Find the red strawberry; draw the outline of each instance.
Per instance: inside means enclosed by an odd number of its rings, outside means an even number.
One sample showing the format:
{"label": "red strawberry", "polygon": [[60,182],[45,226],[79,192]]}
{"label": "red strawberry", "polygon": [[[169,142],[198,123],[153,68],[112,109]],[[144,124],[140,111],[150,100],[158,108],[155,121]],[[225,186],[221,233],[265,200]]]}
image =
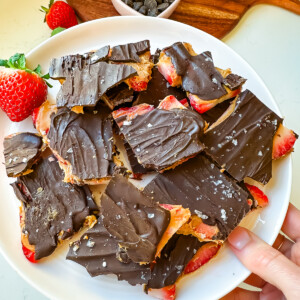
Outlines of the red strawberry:
{"label": "red strawberry", "polygon": [[184,109],[187,108],[172,95],[164,98],[160,103],[158,107],[160,109],[169,110],[177,108],[180,109]]}
{"label": "red strawberry", "polygon": [[59,27],[64,28],[69,28],[78,24],[75,13],[73,9],[70,5],[65,2],[61,1],[56,1],[54,4],[54,0],[51,0],[49,5],[49,9],[43,6],[41,7],[41,11],[46,13],[45,20],[48,24],[49,28],[53,30]]}
{"label": "red strawberry", "polygon": [[35,257],[35,253],[27,248],[22,244],[22,249],[24,254],[27,259],[28,260],[32,263],[38,263],[37,259],[36,261],[34,257]]}
{"label": "red strawberry", "polygon": [[277,159],[293,151],[293,147],[298,137],[298,135],[296,134],[291,130],[280,124],[279,128],[275,134],[273,141],[273,148],[272,157],[273,159]]}
{"label": "red strawberry", "polygon": [[245,185],[255,200],[257,201],[258,205],[258,206],[263,207],[267,206],[269,202],[268,198],[264,193],[263,191],[262,191],[257,187],[256,186],[245,183]]}
{"label": "red strawberry", "polygon": [[219,244],[212,243],[208,243],[201,247],[190,261],[185,268],[184,273],[185,274],[187,274],[195,271],[212,259],[217,253],[220,248]]}
{"label": "red strawberry", "polygon": [[186,98],[183,99],[179,101],[179,102],[187,108],[189,107],[189,104]]}
{"label": "red strawberry", "polygon": [[175,284],[159,289],[149,289],[148,292],[149,295],[158,299],[165,300],[174,300],[176,297],[176,285]]}
{"label": "red strawberry", "polygon": [[39,66],[33,71],[26,67],[26,60],[24,54],[16,54],[8,60],[0,60],[0,106],[12,121],[18,122],[23,120],[33,113],[34,108],[38,107],[46,100],[47,94],[47,85],[43,78],[48,78],[48,75],[41,77],[41,67]]}
{"label": "red strawberry", "polygon": [[133,90],[138,92],[146,90],[148,85],[148,81],[143,81],[138,79],[140,78],[138,76],[134,76],[134,77],[128,79],[127,84],[128,82],[129,87],[133,89]]}
{"label": "red strawberry", "polygon": [[32,119],[34,127],[36,128],[36,124],[38,115],[40,110],[40,107],[37,107],[33,110],[32,115]]}

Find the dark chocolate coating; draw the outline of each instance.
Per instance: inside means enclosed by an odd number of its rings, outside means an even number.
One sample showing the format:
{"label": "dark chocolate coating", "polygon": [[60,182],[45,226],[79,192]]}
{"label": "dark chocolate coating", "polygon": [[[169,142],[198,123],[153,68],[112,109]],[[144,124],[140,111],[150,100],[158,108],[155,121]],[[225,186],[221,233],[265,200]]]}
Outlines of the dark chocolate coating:
{"label": "dark chocolate coating", "polygon": [[125,103],[129,103],[133,101],[134,97],[134,90],[130,89],[126,83],[122,83],[117,86],[109,90],[108,90],[106,94],[104,94],[102,98],[107,105],[110,109],[114,109],[116,107]]}
{"label": "dark chocolate coating", "polygon": [[247,81],[246,80],[246,79],[236,74],[230,73],[224,80],[224,84],[230,88],[232,90],[234,90],[238,88]]}
{"label": "dark chocolate coating", "polygon": [[77,176],[81,180],[99,179],[109,177],[113,174],[113,136],[112,121],[109,117],[109,110],[103,107],[97,111],[88,113],[80,114],[71,111],[66,108],[62,108],[58,109],[57,113],[51,115],[51,122],[49,131],[47,136],[50,142],[50,148],[58,153],[57,154],[72,165],[72,174]]}
{"label": "dark chocolate coating", "polygon": [[143,167],[158,170],[162,170],[171,166],[184,159],[192,156],[202,151],[204,148],[203,144],[199,140],[203,133],[204,126],[204,121],[198,113],[187,109],[175,109],[169,110],[155,109],[145,114],[136,116],[128,125],[123,124],[121,131],[130,145],[139,162]]}
{"label": "dark chocolate coating", "polygon": [[96,63],[100,61],[103,61],[108,59],[108,57],[110,50],[110,46],[104,46],[96,51],[95,53],[91,54],[90,61],[91,64]]}
{"label": "dark chocolate coating", "polygon": [[124,146],[128,159],[130,165],[133,173],[136,174],[144,174],[150,171],[153,171],[150,169],[144,168],[138,161],[132,149],[129,144],[125,141],[124,142]]}
{"label": "dark chocolate coating", "polygon": [[[142,265],[134,263],[128,259],[125,254],[126,263],[121,262],[115,257],[120,250],[117,242],[108,232],[103,225],[100,217],[98,222],[94,227],[89,229],[80,239],[80,240],[72,244],[67,255],[67,259],[75,262],[86,268],[88,272],[92,277],[104,274],[116,274],[119,280],[126,280],[130,285],[145,284],[150,277],[150,270],[149,265]],[[124,256],[123,252],[120,256]],[[87,235],[88,239],[85,239]]]}
{"label": "dark chocolate coating", "polygon": [[157,48],[154,54],[152,56],[151,54],[151,59],[153,63],[153,64],[157,64],[158,63],[161,51],[161,49]]}
{"label": "dark chocolate coating", "polygon": [[155,107],[159,105],[160,101],[164,99],[167,96],[172,95],[176,97],[178,101],[179,100],[186,98],[186,94],[182,89],[170,86],[162,74],[158,71],[157,67],[152,68],[152,78],[148,84],[147,90],[140,92],[134,104],[135,105],[145,103],[150,104],[155,106]]}
{"label": "dark chocolate coating", "polygon": [[25,232],[28,232],[28,239],[30,244],[35,246],[35,259],[37,260],[50,255],[56,248],[59,234],[63,231],[61,239],[66,239],[81,228],[85,219],[90,214],[90,209],[87,204],[91,195],[88,187],[84,188],[78,186],[63,182],[63,173],[59,166],[55,157],[52,155],[40,161],[33,173],[19,177],[12,185],[17,196],[22,203],[25,215]]}
{"label": "dark chocolate coating", "polygon": [[273,137],[279,126],[282,121],[282,119],[265,105],[250,91],[246,89],[238,98],[234,112],[219,125],[206,133],[203,138],[203,143],[207,146],[206,153],[209,155],[233,177],[238,181],[242,181],[245,177],[249,177],[262,183],[266,184],[272,176],[272,155]]}
{"label": "dark chocolate coating", "polygon": [[174,284],[184,270],[186,266],[196,253],[200,247],[206,243],[204,242],[200,242],[197,238],[190,235],[181,235],[175,234],[168,242],[164,248],[161,253],[161,257],[157,259],[157,260],[153,267],[150,280],[148,281],[147,288],[158,289]]}
{"label": "dark chocolate coating", "polygon": [[130,66],[118,64],[109,64],[105,62],[99,62],[91,65],[86,65],[83,69],[74,68],[72,76],[68,76],[58,92],[57,99],[57,107],[61,107],[66,106],[70,108],[77,106],[95,106],[101,97],[110,89],[132,76],[137,74],[136,70]]}
{"label": "dark chocolate coating", "polygon": [[134,186],[128,180],[122,176],[118,175],[111,180],[101,198],[101,206],[100,211],[104,226],[112,236],[114,236],[124,250],[132,261],[138,263],[140,262],[149,263],[153,261],[155,256],[157,246],[170,221],[170,212],[160,207],[157,203],[146,197]]}
{"label": "dark chocolate coating", "polygon": [[233,180],[220,171],[218,167],[204,155],[201,154],[196,157],[181,165],[172,170],[160,174],[151,182],[146,186],[143,192],[146,196],[153,197],[153,200],[165,204],[170,204],[181,205],[185,208],[189,208],[192,215],[196,215],[200,216],[205,224],[212,225],[217,225],[220,231],[218,239],[225,239],[231,231],[235,228],[250,209],[247,202],[248,196],[246,192]]}
{"label": "dark chocolate coating", "polygon": [[209,51],[193,56],[190,54],[181,42],[178,42],[163,50],[166,55],[170,57],[178,75],[182,76],[182,86],[184,90],[198,96],[203,100],[210,100],[217,99],[226,94],[226,90],[223,86],[223,78],[219,71],[217,71],[214,65],[211,54]]}
{"label": "dark chocolate coating", "polygon": [[228,108],[230,106],[231,102],[231,100],[227,100],[220,103],[211,109],[201,114],[201,116],[207,123],[211,125],[217,121]]}
{"label": "dark chocolate coating", "polygon": [[112,48],[111,55],[109,59],[110,61],[117,62],[134,62],[139,63],[140,61],[139,55],[140,55],[146,52],[146,51],[150,51],[150,42],[149,40],[145,40],[135,43],[131,43],[123,45],[119,45]]}
{"label": "dark chocolate coating", "polygon": [[75,68],[82,70],[86,65],[90,63],[90,57],[89,53],[84,53],[86,54],[80,55],[81,54],[62,56],[64,57],[59,58],[55,58],[51,60],[49,70],[49,74],[52,79],[63,79],[67,77],[72,75]]}
{"label": "dark chocolate coating", "polygon": [[13,177],[18,176],[30,169],[40,156],[43,142],[41,137],[33,133],[18,133],[18,134],[6,137],[5,136],[3,144],[4,146],[4,152],[6,172],[9,177]]}

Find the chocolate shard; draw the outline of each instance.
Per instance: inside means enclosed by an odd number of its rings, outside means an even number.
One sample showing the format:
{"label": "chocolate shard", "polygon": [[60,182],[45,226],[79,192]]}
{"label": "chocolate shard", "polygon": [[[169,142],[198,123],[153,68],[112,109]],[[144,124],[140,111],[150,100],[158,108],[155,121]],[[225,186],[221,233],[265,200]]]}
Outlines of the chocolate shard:
{"label": "chocolate shard", "polygon": [[246,80],[246,79],[236,74],[230,73],[224,80],[224,84],[230,88],[232,90],[234,90],[238,88],[247,81]]}
{"label": "chocolate shard", "polygon": [[157,64],[158,63],[161,51],[161,49],[157,48],[154,54],[152,56],[151,54],[151,59],[153,63],[153,64]]}
{"label": "chocolate shard", "polygon": [[223,84],[223,78],[219,71],[215,68],[211,54],[209,51],[200,54],[195,56],[192,56],[181,42],[178,42],[163,50],[166,55],[170,57],[178,75],[182,76],[182,86],[184,90],[198,96],[204,100],[210,100],[217,99],[225,95],[226,91],[222,84]]}
{"label": "chocolate shard", "polygon": [[131,89],[129,89],[127,84],[126,83],[122,83],[117,86],[107,91],[107,93],[102,96],[102,99],[111,110],[112,110],[116,107],[122,105],[126,103],[130,103],[133,101],[134,97],[134,91]]}
{"label": "chocolate shard", "polygon": [[124,146],[131,169],[134,175],[146,174],[148,172],[153,171],[150,169],[144,168],[138,161],[132,149],[129,144],[125,141],[124,142]]}
{"label": "chocolate shard", "polygon": [[58,109],[56,114],[52,113],[50,128],[47,137],[49,141],[49,146],[62,160],[71,165],[71,170],[66,167],[66,173],[71,172],[71,174],[66,174],[66,178],[72,175],[75,179],[75,182],[80,183],[90,180],[97,180],[109,177],[113,174],[114,163],[113,162],[113,137],[112,120],[109,116],[110,112],[108,108],[102,107],[97,111],[82,114],[78,114],[65,108]]}
{"label": "chocolate shard", "polygon": [[117,64],[109,64],[105,62],[100,62],[90,65],[86,65],[83,69],[75,68],[73,71],[73,75],[67,77],[60,90],[57,96],[57,107],[61,107],[66,106],[70,108],[77,106],[90,106],[94,107],[102,96],[110,89],[119,84],[128,78],[137,74],[136,70],[130,66]]}
{"label": "chocolate shard", "polygon": [[4,145],[4,153],[6,172],[9,177],[17,177],[30,170],[34,163],[36,163],[39,158],[42,151],[43,146],[43,142],[41,137],[36,134],[26,132],[28,133],[19,133],[8,136],[4,138],[3,147]]}
{"label": "chocolate shard", "polygon": [[146,197],[124,177],[118,175],[111,180],[101,198],[101,206],[100,211],[104,226],[111,235],[115,237],[119,244],[125,251],[130,259],[136,263],[149,263],[153,261],[155,256],[157,246],[170,221],[170,212],[160,207],[157,203]]}
{"label": "chocolate shard", "polygon": [[171,171],[167,171],[159,175],[145,187],[143,192],[145,196],[152,197],[156,201],[163,204],[170,204],[181,205],[185,208],[189,208],[192,215],[196,215],[200,217],[205,224],[212,226],[217,225],[219,229],[219,236],[214,237],[218,239],[226,239],[229,233],[235,228],[250,209],[247,202],[248,194],[233,180],[225,174],[220,172],[220,169],[210,160],[205,156],[201,154],[196,157],[181,165]]}
{"label": "chocolate shard", "polygon": [[165,287],[174,284],[179,277],[183,272],[186,266],[201,246],[207,243],[203,242],[199,242],[197,238],[190,235],[181,235],[175,234],[169,241],[163,250],[160,257],[157,260],[153,267],[150,280],[148,282],[146,289],[157,289]]}
{"label": "chocolate shard", "polygon": [[134,104],[135,105],[143,103],[154,105],[155,107],[159,105],[160,101],[164,99],[166,96],[173,95],[179,100],[186,98],[186,94],[182,89],[170,86],[169,84],[161,73],[159,72],[157,67],[152,68],[152,78],[148,84],[147,90],[140,92]]}
{"label": "chocolate shard", "polygon": [[[150,269],[149,265],[142,265],[134,263],[122,252],[121,252],[117,242],[108,232],[103,225],[101,218],[99,218],[97,223],[94,227],[89,229],[80,239],[72,244],[67,255],[67,259],[75,262],[86,268],[88,272],[92,277],[105,274],[116,274],[119,280],[125,280],[132,285],[143,284],[147,283],[150,277]],[[116,255],[122,256],[125,263],[120,262],[117,258]]]}
{"label": "chocolate shard", "polygon": [[131,147],[139,162],[143,167],[160,171],[174,166],[186,159],[202,151],[204,148],[203,144],[199,140],[203,133],[205,123],[199,114],[193,111],[186,109],[173,109],[169,110],[159,109],[155,109],[147,113],[137,116],[128,122],[123,122],[123,126],[119,129]]}
{"label": "chocolate shard", "polygon": [[203,142],[207,147],[205,151],[210,156],[234,178],[238,181],[242,181],[246,176],[265,184],[272,178],[272,153],[273,139],[274,135],[282,121],[282,119],[265,105],[250,91],[246,89],[237,99],[233,113],[218,125],[207,132],[203,138]]}
{"label": "chocolate shard", "polygon": [[89,53],[84,53],[86,54],[80,55],[80,54],[64,56],[60,58],[56,58],[52,59],[50,63],[49,74],[52,79],[63,79],[73,74],[74,69],[79,68],[77,69],[82,70],[86,65],[90,63],[90,57]]}
{"label": "chocolate shard", "polygon": [[139,56],[140,55],[148,51],[150,51],[150,42],[149,40],[146,40],[135,43],[131,43],[123,45],[116,46],[112,48],[111,55],[109,59],[110,61],[117,62],[133,62],[140,63],[140,59]]}
{"label": "chocolate shard", "polygon": [[35,259],[37,260],[50,255],[55,249],[59,239],[64,240],[80,229],[90,212],[88,205],[89,197],[91,197],[91,192],[87,192],[88,186],[84,189],[80,187],[63,182],[63,173],[59,166],[55,157],[51,155],[40,162],[35,168],[34,172],[24,176],[18,177],[16,181],[12,185],[17,196],[22,203],[25,216],[25,223],[24,232],[28,233],[28,239],[30,244],[35,246]]}
{"label": "chocolate shard", "polygon": [[107,60],[110,52],[110,46],[104,46],[91,55],[90,59],[90,63],[92,64],[96,63],[100,61],[104,61]]}
{"label": "chocolate shard", "polygon": [[212,124],[216,122],[223,114],[227,110],[231,103],[231,101],[230,100],[222,102],[211,109],[201,114],[201,116],[208,124]]}

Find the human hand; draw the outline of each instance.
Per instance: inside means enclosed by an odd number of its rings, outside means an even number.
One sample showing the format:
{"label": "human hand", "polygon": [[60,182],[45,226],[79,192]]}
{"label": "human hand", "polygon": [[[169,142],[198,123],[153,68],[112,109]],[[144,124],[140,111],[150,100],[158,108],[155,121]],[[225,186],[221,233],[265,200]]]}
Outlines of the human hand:
{"label": "human hand", "polygon": [[279,234],[273,246],[273,248],[267,244],[255,235],[246,229],[238,227],[232,232],[228,238],[229,246],[238,258],[249,270],[253,272],[244,282],[261,289],[260,292],[246,290],[241,288],[237,288],[221,299],[224,300],[250,300],[255,299],[266,300],[289,299],[289,300],[300,299],[300,211],[290,203],[285,220],[281,229],[291,240]]}

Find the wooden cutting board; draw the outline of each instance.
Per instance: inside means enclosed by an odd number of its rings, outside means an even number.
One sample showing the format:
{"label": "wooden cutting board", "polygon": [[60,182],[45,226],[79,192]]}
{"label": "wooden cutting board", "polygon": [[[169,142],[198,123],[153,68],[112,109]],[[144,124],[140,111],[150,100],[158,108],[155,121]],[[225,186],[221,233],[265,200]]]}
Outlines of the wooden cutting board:
{"label": "wooden cutting board", "polygon": [[[300,0],[229,0],[182,0],[170,19],[185,23],[200,29],[218,38],[222,38],[234,28],[248,9],[257,4],[262,4],[262,3],[275,5],[286,9],[300,15]],[[82,21],[87,21],[100,18],[119,15],[117,11],[114,8],[110,0],[68,0],[68,2],[75,10]]]}

